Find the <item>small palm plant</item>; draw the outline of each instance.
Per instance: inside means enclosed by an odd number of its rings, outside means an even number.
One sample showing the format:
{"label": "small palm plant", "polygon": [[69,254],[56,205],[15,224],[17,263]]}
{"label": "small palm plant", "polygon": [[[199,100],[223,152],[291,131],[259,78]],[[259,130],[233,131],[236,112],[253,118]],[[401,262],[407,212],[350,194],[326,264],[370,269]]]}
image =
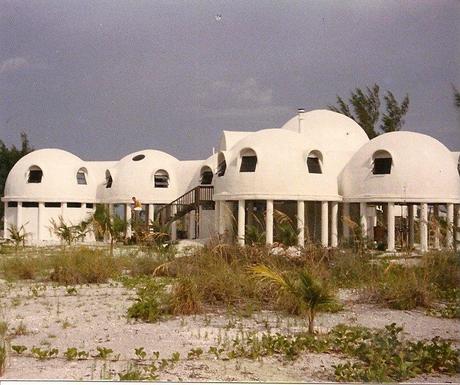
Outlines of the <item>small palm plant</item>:
{"label": "small palm plant", "polygon": [[16,252],[18,248],[21,243],[24,248],[25,243],[27,236],[31,233],[27,233],[25,229],[24,225],[23,225],[19,227],[16,225],[10,225],[8,228],[10,238],[14,241]]}
{"label": "small palm plant", "polygon": [[91,223],[94,229],[97,238],[98,235],[104,238],[109,238],[110,242],[110,255],[113,256],[114,242],[119,240],[123,238],[127,227],[127,222],[117,216],[111,216],[110,211],[107,205],[100,204],[96,205],[96,210],[91,220]]}
{"label": "small palm plant", "polygon": [[308,333],[314,334],[314,322],[319,306],[328,304],[333,302],[334,298],[329,288],[325,283],[315,279],[308,271],[304,270],[297,273],[297,277],[292,278],[265,265],[256,265],[250,269],[254,275],[262,281],[266,281],[274,285],[278,288],[278,295],[287,294],[292,296],[299,301],[303,312],[306,313],[308,321]]}
{"label": "small palm plant", "polygon": [[280,243],[286,246],[295,246],[298,242],[298,236],[300,232],[296,227],[295,223],[292,220],[288,215],[278,210],[274,210],[274,224],[275,240]]}

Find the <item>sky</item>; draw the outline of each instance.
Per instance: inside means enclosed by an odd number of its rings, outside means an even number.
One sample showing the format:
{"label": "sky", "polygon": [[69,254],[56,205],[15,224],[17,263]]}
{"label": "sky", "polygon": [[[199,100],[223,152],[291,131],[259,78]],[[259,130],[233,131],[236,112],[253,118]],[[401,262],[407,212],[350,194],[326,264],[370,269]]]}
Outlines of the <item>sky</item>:
{"label": "sky", "polygon": [[460,89],[460,0],[369,1],[308,1],[256,0],[208,1],[50,0],[20,1],[0,0],[0,139],[8,145],[19,145],[19,132],[26,132],[34,148],[63,148],[86,160],[117,160],[134,151],[149,148],[165,151],[181,159],[206,159],[218,145],[222,130],[256,131],[265,128],[280,127],[301,108],[308,110],[323,108],[335,103],[337,94],[346,98],[353,89],[379,84],[382,92],[389,89],[400,100],[409,93],[410,105],[403,129],[429,134],[441,141],[452,150],[460,151],[460,110],[454,107],[452,85]]}

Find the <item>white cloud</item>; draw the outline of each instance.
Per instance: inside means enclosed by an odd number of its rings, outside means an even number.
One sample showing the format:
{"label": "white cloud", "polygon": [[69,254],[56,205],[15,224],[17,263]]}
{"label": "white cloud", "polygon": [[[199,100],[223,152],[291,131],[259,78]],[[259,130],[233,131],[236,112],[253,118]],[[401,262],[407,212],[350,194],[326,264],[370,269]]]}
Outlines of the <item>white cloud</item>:
{"label": "white cloud", "polygon": [[15,58],[11,58],[7,59],[0,63],[0,74],[2,74],[8,72],[13,72],[25,67],[29,66],[29,62],[23,57],[13,57]]}

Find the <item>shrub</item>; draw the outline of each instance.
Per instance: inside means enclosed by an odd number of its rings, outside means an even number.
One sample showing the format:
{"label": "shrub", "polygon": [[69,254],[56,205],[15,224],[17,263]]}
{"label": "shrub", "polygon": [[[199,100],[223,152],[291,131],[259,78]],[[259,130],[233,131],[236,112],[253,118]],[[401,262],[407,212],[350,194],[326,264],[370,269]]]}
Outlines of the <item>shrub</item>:
{"label": "shrub", "polygon": [[107,254],[103,251],[80,247],[82,248],[73,249],[51,256],[51,263],[52,271],[50,279],[61,284],[70,285],[92,283],[103,283],[112,278],[121,272],[121,268],[116,259]]}
{"label": "shrub", "polygon": [[171,301],[170,294],[165,289],[165,284],[154,279],[145,279],[138,288],[136,301],[132,306],[128,308],[128,318],[133,318],[137,320],[142,320],[151,323],[158,321],[162,315],[169,314],[171,313]]}
{"label": "shrub", "polygon": [[1,271],[5,279],[12,281],[12,280],[25,279],[36,279],[40,273],[44,270],[44,265],[46,261],[35,257],[17,256],[12,257],[5,257],[1,263]]}

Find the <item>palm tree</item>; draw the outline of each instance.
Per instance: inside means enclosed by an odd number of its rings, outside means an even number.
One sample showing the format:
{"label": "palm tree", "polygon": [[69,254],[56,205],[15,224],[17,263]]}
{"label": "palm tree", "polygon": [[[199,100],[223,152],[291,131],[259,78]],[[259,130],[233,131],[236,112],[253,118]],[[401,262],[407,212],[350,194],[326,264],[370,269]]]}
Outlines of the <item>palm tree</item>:
{"label": "palm tree", "polygon": [[18,226],[13,224],[8,227],[8,230],[10,238],[12,239],[15,244],[15,248],[16,254],[20,243],[24,247],[27,236],[31,233],[27,233],[25,229],[24,225],[23,225],[18,228]]}
{"label": "palm tree", "polygon": [[99,234],[100,236],[106,238],[107,236],[110,240],[110,255],[113,256],[114,241],[120,239],[122,234],[126,231],[127,226],[127,222],[117,216],[112,217],[109,209],[107,205],[97,204],[95,212],[92,219],[92,223],[94,230],[95,234]]}
{"label": "palm tree", "polygon": [[278,287],[278,295],[286,293],[299,300],[304,309],[307,314],[308,324],[308,333],[314,334],[314,321],[319,306],[333,302],[334,298],[326,284],[313,278],[311,274],[306,270],[300,271],[294,280],[285,274],[278,272],[271,268],[265,265],[258,265],[251,268],[253,274],[262,281],[267,281]]}

